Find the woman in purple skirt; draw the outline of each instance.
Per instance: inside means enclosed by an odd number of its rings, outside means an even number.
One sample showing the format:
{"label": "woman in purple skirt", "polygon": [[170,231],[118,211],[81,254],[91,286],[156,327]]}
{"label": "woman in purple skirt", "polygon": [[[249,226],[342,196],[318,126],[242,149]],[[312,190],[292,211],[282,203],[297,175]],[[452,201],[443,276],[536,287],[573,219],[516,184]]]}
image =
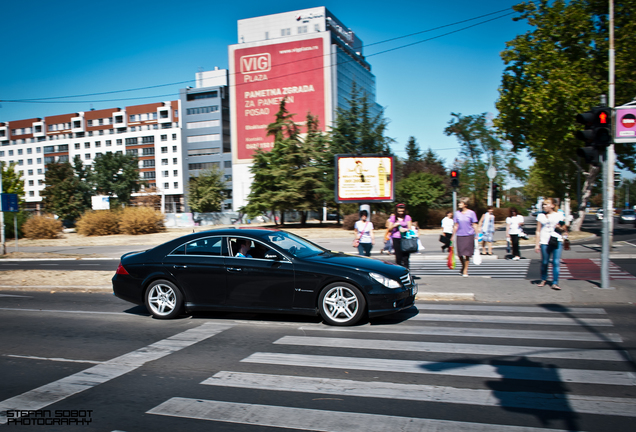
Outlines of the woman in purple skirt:
{"label": "woman in purple skirt", "polygon": [[455,223],[453,237],[453,243],[455,246],[457,255],[459,256],[462,266],[461,272],[463,277],[468,277],[468,269],[470,257],[474,255],[474,241],[479,231],[478,224],[478,220],[474,211],[468,208],[469,198],[464,197],[459,200],[458,205],[458,209],[455,213],[454,218]]}

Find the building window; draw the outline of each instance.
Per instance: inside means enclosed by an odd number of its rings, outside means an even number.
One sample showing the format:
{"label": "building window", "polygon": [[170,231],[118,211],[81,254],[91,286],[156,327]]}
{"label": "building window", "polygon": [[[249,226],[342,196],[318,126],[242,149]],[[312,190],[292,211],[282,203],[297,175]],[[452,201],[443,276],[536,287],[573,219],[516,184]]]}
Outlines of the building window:
{"label": "building window", "polygon": [[164,183],[164,189],[169,189],[169,183],[165,182],[167,183]]}
{"label": "building window", "polygon": [[89,160],[91,159],[91,155],[89,154],[85,154],[85,160]]}
{"label": "building window", "polygon": [[144,136],[146,137],[142,137],[142,143],[145,144],[150,144],[154,143],[154,136]]}
{"label": "building window", "polygon": [[146,179],[155,179],[156,175],[154,171],[149,171],[151,172],[144,172],[143,174],[143,178]]}
{"label": "building window", "polygon": [[177,152],[177,146],[172,146],[172,149],[173,153]]}
{"label": "building window", "polygon": [[298,29],[298,34],[302,34],[307,33],[308,30],[306,25],[302,26],[299,26]]}
{"label": "building window", "polygon": [[110,140],[106,140],[105,143],[106,146],[112,146],[112,141]]}
{"label": "building window", "polygon": [[150,160],[143,160],[143,166],[144,168],[155,167],[155,163],[154,159]]}
{"label": "building window", "polygon": [[23,150],[22,149],[18,149],[18,155],[23,155]]}
{"label": "building window", "polygon": [[126,152],[127,155],[138,155],[138,150],[136,149],[127,149]]}
{"label": "building window", "polygon": [[193,143],[211,141],[220,141],[220,134],[205,134],[203,135],[198,135],[188,136],[186,139],[187,143]]}
{"label": "building window", "polygon": [[179,183],[178,182],[174,182],[173,185],[175,189],[178,189],[179,185],[178,187]]}
{"label": "building window", "polygon": [[201,93],[189,94],[187,95],[187,99],[188,101],[205,99],[210,98],[217,98],[218,96],[218,91],[213,91]]}
{"label": "building window", "polygon": [[27,150],[27,154],[32,154],[32,148],[28,148]]}
{"label": "building window", "polygon": [[161,153],[168,153],[168,147],[161,147]]}
{"label": "building window", "polygon": [[220,148],[206,148],[202,149],[198,149],[188,150],[187,153],[188,156],[203,156],[208,155],[219,154],[220,152]]}
{"label": "building window", "polygon": [[168,165],[168,159],[166,158],[167,159],[162,159],[161,161],[162,165]]}
{"label": "building window", "polygon": [[96,141],[95,143],[95,147],[97,148],[101,147],[101,143],[100,141]]}
{"label": "building window", "polygon": [[[40,175],[43,173],[42,169],[37,169],[37,174]],[[39,161],[38,163],[40,163]]]}
{"label": "building window", "polygon": [[90,148],[90,142],[85,142],[84,144],[84,148],[86,149]]}
{"label": "building window", "polygon": [[232,165],[231,161],[224,161],[224,168],[231,168],[232,166]]}
{"label": "building window", "polygon": [[120,144],[121,146],[123,142],[122,139],[118,139],[117,138],[116,143],[119,147]]}
{"label": "building window", "polygon": [[281,29],[281,37],[288,36],[291,34],[291,28],[284,28],[286,29]]}
{"label": "building window", "polygon": [[33,160],[32,159],[28,159],[27,161],[27,165],[31,165],[33,164]]}
{"label": "building window", "polygon": [[126,138],[126,145],[137,145],[138,143],[138,138],[134,137],[136,138]]}
{"label": "building window", "polygon": [[42,162],[42,158],[37,158],[36,162],[37,164],[41,164]]}
{"label": "building window", "polygon": [[155,149],[153,148],[143,148],[142,151],[143,156],[153,156],[155,153]]}
{"label": "building window", "polygon": [[29,186],[34,186],[34,180],[29,180],[28,183]]}
{"label": "building window", "polygon": [[33,170],[31,169],[29,170],[28,171],[28,175],[31,176],[33,175]]}
{"label": "building window", "polygon": [[35,196],[35,192],[33,191],[29,191],[29,195],[30,197],[34,197]]}
{"label": "building window", "polygon": [[173,176],[176,176],[174,177],[178,176],[178,170],[173,170]]}
{"label": "building window", "polygon": [[167,135],[161,135],[161,141],[167,141]]}
{"label": "building window", "polygon": [[188,165],[188,169],[191,170],[215,169],[219,169],[219,162],[210,162],[206,163],[192,163]]}
{"label": "building window", "polygon": [[195,108],[189,108],[186,110],[186,114],[189,115],[202,114],[214,112],[217,112],[219,109],[218,105],[214,105],[216,106],[201,107]]}
{"label": "building window", "polygon": [[165,177],[169,177],[169,171],[166,170],[162,172],[164,178]]}
{"label": "building window", "polygon": [[76,150],[80,149],[80,143],[75,143],[74,146]]}
{"label": "building window", "polygon": [[177,138],[177,134],[175,133],[176,134],[172,134],[172,140],[176,140]]}
{"label": "building window", "polygon": [[178,158],[173,158],[173,164],[176,164],[174,165],[178,164]]}

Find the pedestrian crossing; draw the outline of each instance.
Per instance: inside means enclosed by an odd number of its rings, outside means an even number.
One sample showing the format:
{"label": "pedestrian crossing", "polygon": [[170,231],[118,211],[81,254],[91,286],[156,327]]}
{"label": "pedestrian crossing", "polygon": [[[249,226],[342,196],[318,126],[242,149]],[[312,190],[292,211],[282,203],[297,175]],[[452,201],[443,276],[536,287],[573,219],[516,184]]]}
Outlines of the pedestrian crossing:
{"label": "pedestrian crossing", "polygon": [[[469,268],[469,274],[472,276],[484,276],[493,278],[516,279],[526,279],[531,260],[525,259],[516,261],[510,260],[496,260],[485,260],[479,265],[472,264],[472,259]],[[418,261],[412,260],[410,264],[409,269],[413,275],[422,276],[458,276],[460,273],[461,265],[458,259],[456,269],[449,269],[446,260],[434,260]]]}
{"label": "pedestrian crossing", "polygon": [[149,410],[148,414],[231,424],[328,432],[377,431],[519,431],[600,430],[610,425],[614,431],[630,430],[636,413],[636,379],[631,358],[620,346],[624,338],[613,330],[614,324],[603,308],[482,305],[418,304],[418,315],[404,314],[402,322],[384,321],[353,327],[330,327],[320,324],[307,324],[283,331],[283,335],[242,358],[231,369],[217,371],[201,382],[211,397],[175,395]]}

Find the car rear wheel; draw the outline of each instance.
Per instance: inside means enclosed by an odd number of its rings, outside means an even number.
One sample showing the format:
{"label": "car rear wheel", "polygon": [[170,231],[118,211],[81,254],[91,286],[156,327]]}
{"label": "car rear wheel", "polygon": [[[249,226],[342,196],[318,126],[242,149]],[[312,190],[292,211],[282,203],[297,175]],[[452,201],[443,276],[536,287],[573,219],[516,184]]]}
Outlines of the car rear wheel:
{"label": "car rear wheel", "polygon": [[362,317],[366,308],[366,301],[359,289],[347,283],[335,283],[329,285],[322,290],[319,299],[319,307],[320,313],[325,322],[331,325],[339,326],[352,325],[357,323]]}
{"label": "car rear wheel", "polygon": [[147,289],[145,297],[145,303],[147,308],[154,317],[160,319],[169,319],[177,317],[181,313],[183,302],[183,297],[179,289],[171,282],[164,280],[158,280],[153,282]]}

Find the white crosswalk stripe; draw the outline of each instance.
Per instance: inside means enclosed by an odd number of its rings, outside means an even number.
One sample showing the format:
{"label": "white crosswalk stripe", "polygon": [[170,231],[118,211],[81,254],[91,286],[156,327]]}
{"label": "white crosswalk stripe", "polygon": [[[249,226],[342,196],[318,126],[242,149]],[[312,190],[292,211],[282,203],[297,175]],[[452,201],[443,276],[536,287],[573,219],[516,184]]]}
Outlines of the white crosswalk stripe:
{"label": "white crosswalk stripe", "polygon": [[[527,259],[516,261],[500,259],[501,260],[485,260],[479,265],[470,264],[469,270],[470,276],[488,276],[492,278],[517,279],[525,279],[527,275],[531,260]],[[409,267],[412,274],[420,276],[459,276],[459,266],[452,270],[448,268],[446,260],[427,260],[425,261],[413,261]]]}
{"label": "white crosswalk stripe", "polygon": [[[297,329],[302,335],[288,334],[273,341],[271,352],[255,352],[242,359],[235,370],[221,370],[200,383],[215,388],[234,388],[232,401],[218,400],[218,390],[215,398],[174,397],[150,410],[150,414],[238,424],[331,432],[410,430],[441,431],[535,431],[580,430],[571,419],[580,415],[613,416],[620,418],[636,418],[636,399],[624,396],[622,390],[636,386],[636,374],[630,371],[630,355],[615,345],[623,340],[618,333],[604,333],[595,328],[614,326],[608,318],[589,318],[607,314],[602,308],[547,308],[526,306],[425,304],[416,317],[402,316],[408,321],[389,325],[378,324],[353,327],[328,327],[324,325],[303,325]],[[493,422],[487,414],[473,422],[425,418],[430,409],[418,409],[418,404],[442,404],[471,406],[531,413],[552,412],[546,418],[558,419],[559,424],[550,424],[548,429]],[[323,409],[298,405],[294,394],[315,394],[318,399],[345,401],[354,398],[409,401],[413,406],[409,417],[341,411],[336,404]],[[289,395],[283,404],[267,404],[268,391]],[[424,325],[426,321],[455,323],[456,327]],[[573,326],[575,331],[552,330],[554,326]],[[519,344],[509,345],[501,342],[503,338],[519,340]],[[344,379],[337,371],[354,374],[356,379]],[[436,385],[426,383],[421,376],[434,377]],[[593,393],[594,386],[605,389],[598,396]],[[256,390],[261,391],[256,402],[250,396]],[[245,391],[245,401],[233,399]],[[524,326],[522,330],[508,327],[512,325]],[[465,339],[480,338],[480,344]],[[272,395],[273,400],[280,401],[281,397]],[[373,379],[363,372],[372,372]]]}

